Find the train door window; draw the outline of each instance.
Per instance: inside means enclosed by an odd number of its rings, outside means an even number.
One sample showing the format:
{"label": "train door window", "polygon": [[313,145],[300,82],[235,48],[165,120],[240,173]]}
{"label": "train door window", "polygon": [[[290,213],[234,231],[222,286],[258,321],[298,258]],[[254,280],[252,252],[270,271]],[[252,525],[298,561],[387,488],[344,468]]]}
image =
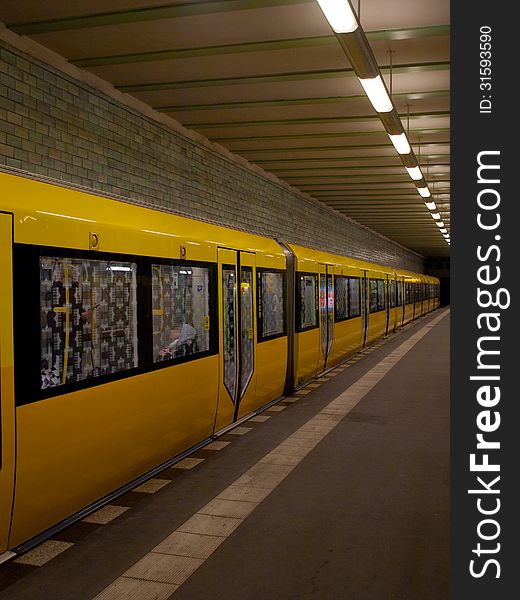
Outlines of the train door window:
{"label": "train door window", "polygon": [[197,354],[209,350],[210,345],[209,308],[209,268],[189,265],[152,264],[152,310],[153,332],[153,359],[154,363]]}
{"label": "train door window", "polygon": [[327,297],[326,274],[320,272],[319,279],[319,312],[321,331],[321,344],[323,355],[325,358],[327,354],[327,306]]}
{"label": "train door window", "polygon": [[378,308],[378,285],[377,280],[373,279],[369,279],[369,310],[372,314],[372,312],[377,312]]}
{"label": "train door window", "polygon": [[397,282],[397,306],[401,306],[404,304],[403,299],[403,282]]}
{"label": "train door window", "polygon": [[[327,356],[330,351],[333,342],[334,328],[334,297],[333,276],[331,273],[327,273],[327,338],[328,342],[327,347]],[[327,270],[331,269],[327,266]]]}
{"label": "train door window", "polygon": [[257,269],[258,277],[257,294],[258,292],[258,317],[259,341],[265,341],[265,340],[285,335],[284,281],[284,275],[283,271],[279,271],[263,269]]}
{"label": "train door window", "polygon": [[236,271],[234,265],[222,265],[222,298],[223,332],[224,372],[224,384],[233,402],[236,396],[235,391],[236,387],[237,369],[237,347],[236,314],[237,309],[236,302]]}
{"label": "train door window", "polygon": [[390,308],[395,308],[396,304],[396,283],[393,279],[389,281],[389,292]]}
{"label": "train door window", "polygon": [[254,370],[254,323],[253,300],[253,272],[252,267],[242,266],[241,271],[240,305],[241,315],[241,384],[240,397],[243,395],[248,385]]}
{"label": "train door window", "polygon": [[341,321],[349,318],[349,306],[348,299],[349,295],[348,282],[348,277],[336,275],[334,280],[335,284],[335,321]]}
{"label": "train door window", "polygon": [[299,284],[298,297],[298,318],[297,327],[300,332],[318,326],[317,303],[317,275],[313,274],[306,274],[300,273],[298,280]]}
{"label": "train door window", "polygon": [[405,285],[405,304],[409,304],[413,302],[413,296],[412,283],[410,282],[406,282]]}
{"label": "train door window", "polygon": [[39,261],[40,277],[41,369],[41,390],[132,369],[138,366],[136,285],[137,265],[133,262],[127,262],[46,256],[42,256]]}
{"label": "train door window", "polygon": [[378,295],[378,299],[377,310],[384,310],[385,308],[385,297],[384,280],[379,280],[378,278],[377,283]]}
{"label": "train door window", "polygon": [[361,316],[361,292],[360,279],[356,277],[349,277],[348,281],[349,287],[349,317],[352,318]]}

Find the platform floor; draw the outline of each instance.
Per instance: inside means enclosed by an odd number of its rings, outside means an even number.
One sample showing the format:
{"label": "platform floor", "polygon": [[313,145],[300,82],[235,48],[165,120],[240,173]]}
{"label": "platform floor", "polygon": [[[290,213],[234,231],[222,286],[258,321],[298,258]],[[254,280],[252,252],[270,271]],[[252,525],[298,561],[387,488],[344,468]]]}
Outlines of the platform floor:
{"label": "platform floor", "polygon": [[13,562],[0,566],[0,599],[5,600],[192,600],[320,599],[375,600],[399,599],[444,600],[449,596],[449,311],[443,309],[420,319],[269,410],[132,492]]}

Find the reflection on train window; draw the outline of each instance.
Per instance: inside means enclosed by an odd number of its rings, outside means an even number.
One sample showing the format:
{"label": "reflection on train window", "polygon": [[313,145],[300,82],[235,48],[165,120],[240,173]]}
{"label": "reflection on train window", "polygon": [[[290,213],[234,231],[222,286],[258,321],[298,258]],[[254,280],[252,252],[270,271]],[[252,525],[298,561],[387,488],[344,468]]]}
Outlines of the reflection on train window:
{"label": "reflection on train window", "polygon": [[315,327],[318,325],[317,318],[317,276],[313,274],[300,274],[298,279],[299,283],[299,289],[298,293],[299,303],[299,330],[302,331],[309,328]]}
{"label": "reflection on train window", "polygon": [[348,306],[349,308],[348,297],[348,277],[337,275],[335,277],[335,320],[339,321],[347,319],[349,316]]}
{"label": "reflection on train window", "polygon": [[131,369],[138,366],[136,299],[136,264],[132,262],[122,262],[45,256],[40,258],[41,383],[41,389],[45,389]]}
{"label": "reflection on train window", "polygon": [[369,284],[369,294],[370,292],[369,300],[369,310],[372,314],[372,312],[377,312],[378,308],[378,287],[377,280],[370,279]]}
{"label": "reflection on train window", "polygon": [[259,336],[261,341],[270,338],[285,334],[284,295],[284,276],[283,272],[271,270],[257,269],[258,275],[258,287],[257,285],[258,300]]}
{"label": "reflection on train window", "polygon": [[209,350],[209,268],[186,265],[152,264],[152,307],[153,329],[153,363],[191,355]]}
{"label": "reflection on train window", "polygon": [[378,310],[384,310],[385,308],[385,297],[384,280],[377,280],[378,288]]}
{"label": "reflection on train window", "polygon": [[356,277],[349,277],[349,318],[359,317],[361,314],[360,291],[360,279]]}

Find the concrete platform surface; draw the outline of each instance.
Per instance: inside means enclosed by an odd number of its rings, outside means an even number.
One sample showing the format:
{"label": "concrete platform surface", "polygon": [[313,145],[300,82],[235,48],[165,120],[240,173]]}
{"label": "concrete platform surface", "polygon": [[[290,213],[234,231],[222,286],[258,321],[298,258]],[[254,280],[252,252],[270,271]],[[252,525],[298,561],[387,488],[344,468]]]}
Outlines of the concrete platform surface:
{"label": "concrete platform surface", "polygon": [[449,597],[449,311],[441,310],[422,318],[369,350],[360,361],[357,357],[317,381],[318,385],[301,391],[163,473],[19,559],[0,568],[0,598],[7,600],[200,600],[315,599],[377,600],[398,599],[443,600]]}

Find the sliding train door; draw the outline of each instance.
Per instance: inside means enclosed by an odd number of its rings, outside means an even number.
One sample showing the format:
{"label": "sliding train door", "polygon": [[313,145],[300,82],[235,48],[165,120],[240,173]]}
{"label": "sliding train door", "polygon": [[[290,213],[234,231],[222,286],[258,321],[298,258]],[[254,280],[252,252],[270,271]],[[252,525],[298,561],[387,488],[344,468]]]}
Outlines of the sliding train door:
{"label": "sliding train door", "polygon": [[0,563],[8,546],[14,486],[15,456],[15,428],[13,334],[13,328],[12,243],[12,215],[0,212]]}
{"label": "sliding train door", "polygon": [[317,373],[319,374],[327,368],[327,360],[333,343],[334,325],[334,291],[333,266],[329,265],[319,264],[319,319],[320,341],[320,351],[318,355]]}
{"label": "sliding train door", "polygon": [[217,431],[229,425],[239,417],[255,409],[256,389],[255,364],[256,349],[255,300],[255,254],[219,247],[218,254],[219,327],[219,395],[214,430]]}

